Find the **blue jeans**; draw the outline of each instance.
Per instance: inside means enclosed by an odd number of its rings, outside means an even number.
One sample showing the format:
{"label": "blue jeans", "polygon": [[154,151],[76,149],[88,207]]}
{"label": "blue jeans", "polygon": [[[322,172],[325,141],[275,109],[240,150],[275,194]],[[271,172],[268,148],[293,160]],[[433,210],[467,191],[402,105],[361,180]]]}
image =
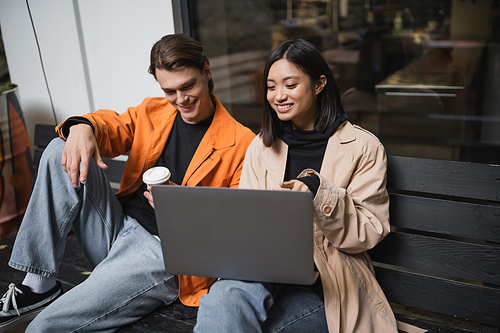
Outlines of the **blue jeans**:
{"label": "blue jeans", "polygon": [[217,281],[210,289],[209,293],[201,297],[197,321],[194,331],[195,333],[216,332],[222,333],[227,332],[304,332],[319,333],[328,332],[323,301],[309,288],[298,286],[290,286],[277,284],[226,280]]}
{"label": "blue jeans", "polygon": [[169,304],[177,298],[178,290],[173,276],[165,273],[160,243],[135,220],[123,213],[121,205],[111,189],[104,173],[95,163],[91,163],[87,181],[74,188],[61,165],[62,150],[65,143],[60,139],[54,139],[43,153],[33,193],[16,239],[9,265],[14,268],[56,279],[63,256],[67,237],[72,227],[86,257],[95,267],[91,275],[82,283],[74,287],[41,312],[30,324],[26,332],[69,332],[86,331],[113,332],[122,326],[136,321],[163,304]]}

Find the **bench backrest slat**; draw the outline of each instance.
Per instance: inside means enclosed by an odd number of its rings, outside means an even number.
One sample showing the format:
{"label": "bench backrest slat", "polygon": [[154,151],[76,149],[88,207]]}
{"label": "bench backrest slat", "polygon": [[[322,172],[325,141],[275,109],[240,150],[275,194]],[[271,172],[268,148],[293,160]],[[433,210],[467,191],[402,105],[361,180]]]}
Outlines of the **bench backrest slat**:
{"label": "bench backrest slat", "polygon": [[107,177],[110,182],[120,183],[121,179],[125,166],[126,162],[122,161],[113,160],[113,159],[105,157],[102,157],[104,162],[108,165],[108,169],[104,170]]}
{"label": "bench backrest slat", "polygon": [[484,323],[495,326],[500,326],[500,290],[491,288],[442,279],[430,276],[426,276],[415,273],[403,272],[390,270],[380,267],[376,267],[376,274],[385,293],[388,299],[392,302],[447,315]]}
{"label": "bench backrest slat", "polygon": [[459,202],[398,194],[391,194],[390,215],[390,221],[392,226],[448,235],[457,237],[468,238],[493,242],[500,242],[500,206],[491,206],[472,203]]}
{"label": "bench backrest slat", "polygon": [[389,156],[388,161],[388,188],[410,191],[479,199],[483,200],[500,201],[500,165],[495,165],[435,160],[417,158],[394,156]]}
{"label": "bench backrest slat", "polygon": [[477,244],[399,232],[391,232],[386,239],[373,249],[370,253],[372,260],[423,272],[430,272],[436,275],[451,277],[458,279],[465,279],[500,285],[500,247]]}
{"label": "bench backrest slat", "polygon": [[41,148],[45,148],[50,142],[52,139],[58,136],[56,132],[55,131],[55,125],[37,124],[35,126],[34,145],[35,145]]}

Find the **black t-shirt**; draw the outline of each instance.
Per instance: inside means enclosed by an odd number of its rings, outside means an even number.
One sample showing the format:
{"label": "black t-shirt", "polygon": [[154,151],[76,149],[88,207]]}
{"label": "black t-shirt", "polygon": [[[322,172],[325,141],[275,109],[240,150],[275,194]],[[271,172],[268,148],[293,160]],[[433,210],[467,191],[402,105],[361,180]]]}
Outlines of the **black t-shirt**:
{"label": "black t-shirt", "polygon": [[[213,120],[213,116],[197,124],[189,124],[184,122],[178,112],[173,127],[161,156],[155,166],[166,166],[171,172],[170,181],[180,185],[191,160],[198,146]],[[128,199],[122,203],[124,213],[134,218],[147,230],[154,235],[158,235],[157,227],[154,210],[150,205],[148,201],[143,194],[146,189],[146,184],[142,184],[140,188]]]}

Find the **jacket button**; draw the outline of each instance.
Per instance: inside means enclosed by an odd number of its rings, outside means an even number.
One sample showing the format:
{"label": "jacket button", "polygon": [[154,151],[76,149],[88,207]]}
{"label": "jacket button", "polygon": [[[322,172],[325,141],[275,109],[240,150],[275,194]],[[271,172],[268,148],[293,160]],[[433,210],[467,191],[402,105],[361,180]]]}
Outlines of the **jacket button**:
{"label": "jacket button", "polygon": [[332,207],[329,205],[325,205],[322,210],[324,214],[328,214],[332,211]]}

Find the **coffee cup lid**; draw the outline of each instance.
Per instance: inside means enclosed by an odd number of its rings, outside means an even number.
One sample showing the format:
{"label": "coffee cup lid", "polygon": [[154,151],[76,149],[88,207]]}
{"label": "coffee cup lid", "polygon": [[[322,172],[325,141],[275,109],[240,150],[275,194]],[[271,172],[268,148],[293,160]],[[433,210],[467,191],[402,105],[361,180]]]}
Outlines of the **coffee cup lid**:
{"label": "coffee cup lid", "polygon": [[147,170],[143,175],[143,182],[149,185],[153,185],[162,184],[168,181],[170,177],[170,171],[168,168],[164,167],[154,167],[152,168]]}

